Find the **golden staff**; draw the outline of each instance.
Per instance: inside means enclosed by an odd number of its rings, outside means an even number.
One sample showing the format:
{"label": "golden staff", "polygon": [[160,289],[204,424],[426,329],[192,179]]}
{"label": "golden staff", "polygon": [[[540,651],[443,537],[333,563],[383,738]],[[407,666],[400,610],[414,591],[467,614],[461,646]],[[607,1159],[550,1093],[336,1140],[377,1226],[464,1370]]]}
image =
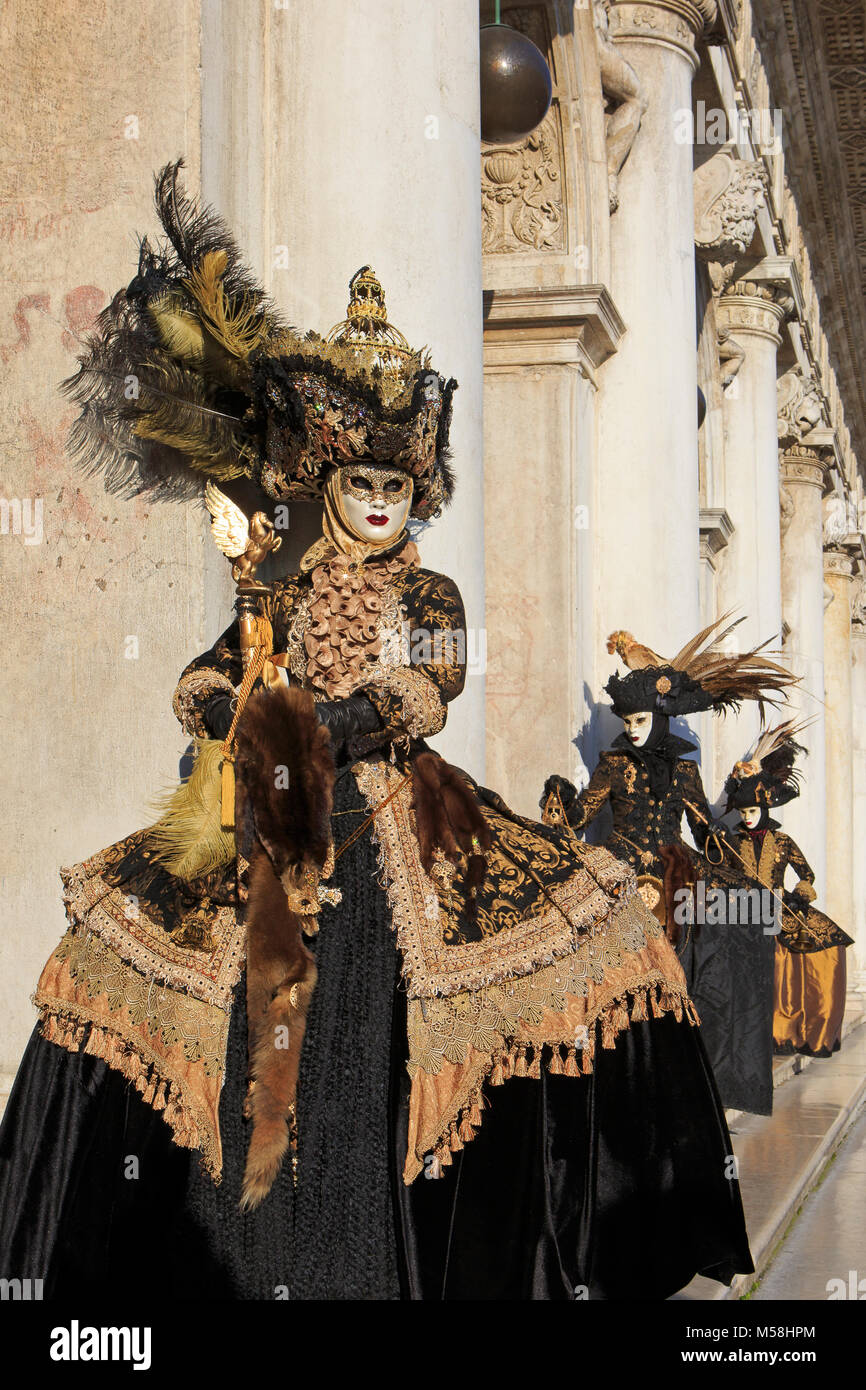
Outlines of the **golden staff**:
{"label": "golden staff", "polygon": [[205,503],[211,515],[212,538],[222,553],[232,560],[232,575],[236,583],[236,603],[243,676],[230,729],[222,746],[221,799],[221,824],[224,829],[234,829],[235,788],[233,743],[237,726],[247,700],[259,676],[269,685],[278,679],[273,668],[273,633],[271,623],[262,610],[263,600],[271,595],[271,586],[255,579],[256,570],[266,557],[280,548],[283,539],[276,535],[274,526],[263,511],[255,512],[249,520],[242,510],[209,480],[205,488]]}
{"label": "golden staff", "polygon": [[[795,910],[788,906],[780,896],[768,885],[761,884],[760,886],[767,889],[777,901],[782,911],[788,914],[808,930],[808,925],[805,920],[798,915]],[[684,804],[711,830],[711,823],[696,805],[684,798]],[[738,860],[746,871],[747,876],[751,877],[748,866],[745,861],[732,846],[728,845],[728,852]],[[717,867],[709,858],[707,860],[711,867]],[[719,864],[720,866],[724,861],[724,850]]]}

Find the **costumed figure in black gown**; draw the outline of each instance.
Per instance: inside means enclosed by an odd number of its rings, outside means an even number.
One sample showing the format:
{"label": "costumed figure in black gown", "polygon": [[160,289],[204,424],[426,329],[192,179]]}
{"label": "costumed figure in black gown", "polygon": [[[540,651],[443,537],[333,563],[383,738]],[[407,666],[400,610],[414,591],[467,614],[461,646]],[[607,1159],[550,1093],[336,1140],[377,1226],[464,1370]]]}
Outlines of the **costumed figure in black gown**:
{"label": "costumed figure in black gown", "polygon": [[[142,246],[139,275],[105,312],[72,390],[83,408],[76,442],[111,485],[206,492],[219,544],[235,561],[239,619],[181,674],[174,709],[195,742],[195,765],[156,823],[63,873],[70,928],[44,969],[35,995],[41,1018],[20,1068],[0,1137],[0,1266],[7,1277],[42,1277],[46,1298],[122,1289],[125,1296],[246,1299],[663,1299],[700,1272],[725,1282],[752,1269],[737,1183],[726,1174],[730,1141],[679,960],[638,893],[630,865],[602,848],[576,845],[567,829],[527,821],[428,748],[465,680],[465,618],[454,581],[423,568],[406,523],[435,515],[453,492],[447,445],[453,387],[388,324],[381,287],[367,266],[354,278],[348,319],[325,339],[288,330],[245,269],[222,222],[188,202],[172,165],[158,179],[157,204],[168,242]],[[275,502],[306,496],[324,501],[323,532],[292,575],[263,586],[254,569],[277,540],[266,515],[247,520],[222,489],[241,476]],[[140,384],[134,402],[123,391],[131,373]],[[138,1157],[138,1181],[127,1181],[129,1154]]]}
{"label": "costumed figure in black gown", "polygon": [[[725,784],[728,811],[737,810],[741,818],[732,843],[726,847],[727,857],[774,897],[780,922],[775,947],[773,1038],[776,1053],[827,1057],[840,1048],[846,997],[846,950],[853,940],[833,921],[815,907],[814,874],[798,845],[769,813],[800,795],[800,779],[794,762],[805,750],[794,737],[800,730],[791,722],[764,732],[743,759],[735,764]],[[797,877],[793,890],[784,888],[788,869]]]}
{"label": "costumed figure in black gown", "polygon": [[[702,1025],[702,1034],[724,1105],[764,1115],[772,1109],[772,1049],[768,1031],[772,1011],[773,939],[760,921],[729,922],[728,905],[745,879],[727,864],[719,842],[726,832],[714,822],[696,762],[688,756],[696,746],[670,732],[670,718],[712,709],[717,712],[737,707],[742,700],[773,701],[793,682],[789,673],[757,649],[743,653],[725,653],[720,646],[738,624],[724,618],[702,630],[669,662],[622,630],[612,633],[607,644],[631,669],[623,676],[613,675],[605,688],[626,728],[602,756],[586,788],[578,794],[572,783],[559,776],[548,777],[541,802],[545,824],[566,824],[576,831],[588,826],[609,803],[614,825],[605,846],[634,867],[642,893],[678,950]],[[687,822],[700,854],[683,843],[682,817]]]}

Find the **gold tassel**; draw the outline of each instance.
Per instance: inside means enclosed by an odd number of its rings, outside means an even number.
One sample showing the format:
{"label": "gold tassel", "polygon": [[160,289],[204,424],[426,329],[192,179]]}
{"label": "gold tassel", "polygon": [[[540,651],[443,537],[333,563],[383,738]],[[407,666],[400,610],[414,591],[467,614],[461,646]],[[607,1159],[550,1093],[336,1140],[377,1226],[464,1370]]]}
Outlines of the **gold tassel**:
{"label": "gold tassel", "polygon": [[548,1065],[548,1070],[551,1074],[562,1075],[564,1070],[559,1046],[558,1044],[553,1046],[551,1059]]}
{"label": "gold tassel", "polygon": [[527,1077],[526,1045],[519,1045],[518,1054],[514,1067],[514,1075],[521,1077]]}
{"label": "gold tassel", "polygon": [[503,1072],[505,1080],[513,1078],[516,1059],[516,1054],[513,1048],[506,1053],[503,1059]]}
{"label": "gold tassel", "polygon": [[650,993],[649,995],[651,1003],[653,1017],[658,1018],[662,1017],[665,1011],[660,996],[661,992],[659,987],[650,987]]}
{"label": "gold tassel", "polygon": [[459,1136],[457,1128],[453,1122],[450,1127],[449,1140],[449,1147],[451,1152],[458,1152],[463,1149],[463,1144]]}
{"label": "gold tassel", "polygon": [[565,1066],[565,1073],[567,1076],[576,1077],[580,1075],[580,1071],[576,1059],[576,1050],[572,1045],[568,1048]]}
{"label": "gold tassel", "polygon": [[593,1054],[591,1045],[588,1041],[581,1050],[581,1074],[586,1075],[591,1074],[593,1067]]}
{"label": "gold tassel", "polygon": [[533,1059],[528,1069],[528,1076],[534,1079],[540,1079],[541,1073],[541,1047],[534,1047],[533,1052]]}
{"label": "gold tassel", "polygon": [[504,1084],[505,1078],[503,1069],[501,1056],[497,1056],[490,1078],[490,1084],[494,1086],[499,1086]]}
{"label": "gold tassel", "polygon": [[469,1118],[471,1124],[476,1127],[480,1126],[482,1122],[482,1118],[483,1098],[479,1092],[475,1092],[472,1097]]}
{"label": "gold tassel", "polygon": [[474,1137],[474,1132],[468,1117],[464,1113],[464,1117],[461,1122],[458,1131],[461,1140],[465,1142],[471,1141]]}
{"label": "gold tassel", "polygon": [[646,990],[637,990],[634,995],[632,1005],[631,1020],[635,1022],[643,1021],[647,1021],[647,1009]]}
{"label": "gold tassel", "polygon": [[221,827],[225,830],[233,830],[235,826],[235,778],[233,757],[224,753],[221,770]]}
{"label": "gold tassel", "polygon": [[452,1156],[449,1148],[444,1144],[435,1150],[435,1155],[438,1159],[442,1168],[452,1165],[453,1161]]}

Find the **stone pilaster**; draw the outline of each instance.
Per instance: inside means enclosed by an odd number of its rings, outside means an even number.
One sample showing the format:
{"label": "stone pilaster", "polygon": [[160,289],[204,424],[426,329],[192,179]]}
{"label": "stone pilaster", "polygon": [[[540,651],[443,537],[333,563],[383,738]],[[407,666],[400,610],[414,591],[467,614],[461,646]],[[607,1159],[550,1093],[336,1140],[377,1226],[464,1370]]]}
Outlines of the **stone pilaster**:
{"label": "stone pilaster", "polygon": [[786,627],[785,662],[801,678],[801,684],[791,693],[790,703],[799,718],[813,721],[798,739],[809,751],[802,764],[803,793],[780,814],[786,830],[797,840],[814,869],[822,895],[826,887],[824,648],[824,565],[821,504],[828,468],[826,451],[793,442],[780,451],[782,616]]}
{"label": "stone pilaster", "polygon": [[[824,580],[832,596],[824,614],[824,656],[826,727],[827,876],[824,897],[828,913],[849,933],[855,936],[854,910],[853,766],[852,639],[851,609],[855,562],[849,547],[839,546],[824,551]],[[866,965],[866,940],[859,934],[849,969],[862,971]]]}
{"label": "stone pilaster", "polygon": [[854,958],[849,960],[849,979],[851,986],[861,992],[866,991],[866,855],[862,852],[866,841],[866,577],[861,573],[855,582],[852,610],[852,711],[853,733],[852,757],[853,799],[853,832],[854,860],[853,869],[854,927],[850,930],[857,943],[853,950]]}

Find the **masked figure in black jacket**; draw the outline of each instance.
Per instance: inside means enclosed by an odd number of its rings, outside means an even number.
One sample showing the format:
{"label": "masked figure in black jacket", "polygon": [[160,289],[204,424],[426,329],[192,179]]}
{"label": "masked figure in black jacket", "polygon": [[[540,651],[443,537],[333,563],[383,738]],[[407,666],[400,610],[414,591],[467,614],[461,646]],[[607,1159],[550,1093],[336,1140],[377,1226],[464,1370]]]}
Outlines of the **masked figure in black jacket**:
{"label": "masked figure in black jacket", "polygon": [[[755,653],[724,654],[719,646],[732,629],[723,622],[702,630],[670,663],[620,630],[608,638],[608,651],[618,653],[633,668],[624,676],[614,675],[605,688],[625,726],[580,794],[569,781],[554,775],[546,781],[542,805],[544,821],[583,830],[609,803],[614,824],[605,846],[634,866],[642,894],[678,949],[702,1022],[704,1040],[725,1106],[768,1114],[772,1107],[772,1049],[767,1034],[772,1011],[773,924],[741,919],[737,911],[744,882],[723,848],[725,829],[714,823],[696,762],[687,756],[696,746],[670,732],[670,717],[737,705],[742,699],[770,700],[792,681],[786,671]],[[685,844],[681,835],[684,816],[700,853]]]}

